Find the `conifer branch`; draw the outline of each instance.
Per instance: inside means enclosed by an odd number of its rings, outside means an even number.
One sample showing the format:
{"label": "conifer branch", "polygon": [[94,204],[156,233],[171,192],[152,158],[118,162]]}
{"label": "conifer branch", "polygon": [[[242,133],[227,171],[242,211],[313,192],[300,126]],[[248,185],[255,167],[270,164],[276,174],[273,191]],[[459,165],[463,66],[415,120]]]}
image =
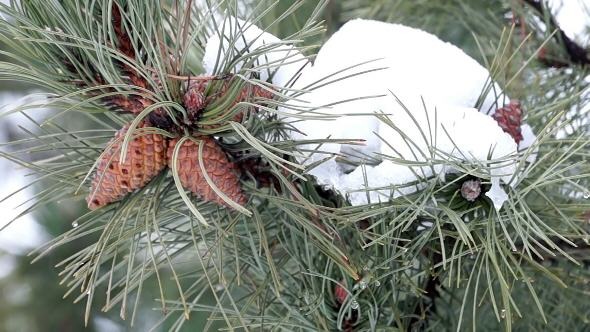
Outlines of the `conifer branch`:
{"label": "conifer branch", "polygon": [[[528,52],[505,25],[505,13],[515,2],[362,0],[277,2],[267,8],[264,1],[253,5],[244,24],[223,14],[236,14],[235,2],[207,1],[204,8],[198,1],[119,0],[109,1],[63,1],[21,0],[21,5],[0,8],[14,19],[0,22],[0,36],[11,62],[0,62],[0,78],[34,83],[53,93],[50,100],[9,110],[24,115],[23,138],[1,144],[1,156],[38,175],[25,186],[41,188],[26,204],[24,214],[40,211],[47,205],[88,199],[95,211],[84,210],[65,232],[34,252],[37,261],[68,245],[81,242],[81,247],[57,264],[65,294],[77,302],[86,301],[86,317],[92,317],[97,302],[137,325],[147,306],[161,308],[160,325],[174,330],[193,329],[202,314],[207,322],[197,329],[331,331],[438,329],[568,329],[579,328],[580,315],[590,310],[585,294],[590,272],[575,264],[586,263],[589,225],[584,215],[590,208],[582,193],[590,185],[589,144],[582,107],[588,104],[583,76],[567,71],[540,71],[530,64],[535,55]],[[315,105],[292,106],[308,92],[354,77],[355,66],[319,78],[304,89],[272,84],[272,70],[293,60],[287,56],[263,63],[293,42],[295,50],[309,54],[325,36],[319,21],[327,9],[330,13],[329,31],[335,31],[351,13],[419,26],[455,43],[486,65],[491,76],[480,97],[495,89],[492,80],[522,102],[496,109],[498,125],[516,141],[524,139],[520,126],[526,121],[539,136],[532,147],[495,160],[470,162],[442,150],[431,142],[418,149],[422,159],[409,161],[393,153],[376,153],[367,164],[351,162],[349,167],[363,167],[386,162],[426,169],[454,169],[444,179],[434,172],[408,184],[358,189],[368,196],[373,188],[385,193],[368,204],[353,206],[350,197],[321,185],[308,172],[322,162],[304,167],[299,156],[312,152],[341,162],[346,155],[323,150],[328,144],[361,147],[359,139],[292,139],[298,122],[314,119],[333,119]],[[485,195],[491,188],[491,171],[506,162],[515,162],[514,186],[504,185],[509,197],[499,211]],[[282,41],[242,50],[246,26],[256,26],[283,37]],[[204,73],[202,61],[206,41],[220,35],[220,47],[214,70]],[[38,107],[54,107],[60,112],[41,122],[28,114]],[[403,133],[407,130],[384,114],[376,114],[380,124]],[[424,138],[431,137],[433,123],[417,129]],[[398,103],[410,116],[423,111]],[[406,136],[403,143],[415,147],[421,143]],[[114,189],[92,195],[103,183]],[[296,120],[286,120],[287,110],[297,112]],[[346,95],[331,107],[350,101]],[[320,145],[310,152],[308,144]]]}

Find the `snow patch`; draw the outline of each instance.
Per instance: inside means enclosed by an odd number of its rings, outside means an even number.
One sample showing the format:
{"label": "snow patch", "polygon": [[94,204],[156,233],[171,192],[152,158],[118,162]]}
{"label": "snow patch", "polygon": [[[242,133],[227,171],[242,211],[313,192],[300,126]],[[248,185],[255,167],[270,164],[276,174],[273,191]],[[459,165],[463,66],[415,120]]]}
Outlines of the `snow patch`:
{"label": "snow patch", "polygon": [[570,38],[577,41],[583,46],[590,46],[590,1],[586,0],[548,0],[547,3],[560,27],[566,34]]}
{"label": "snow patch", "polygon": [[[364,20],[354,20],[346,24],[323,45],[313,65],[303,72],[294,88],[309,90],[281,111],[293,115],[290,119],[299,132],[292,132],[295,140],[341,139],[363,142],[364,146],[335,144],[307,144],[303,146],[304,153],[300,160],[306,165],[315,165],[327,158],[331,159],[308,171],[321,183],[348,195],[353,205],[361,205],[411,193],[421,189],[412,183],[453,170],[444,161],[450,158],[456,165],[468,163],[472,166],[489,166],[493,185],[491,194],[495,207],[500,208],[506,197],[499,180],[508,184],[516,171],[517,144],[497,124],[488,114],[509,100],[495,83],[490,84],[488,71],[456,47],[422,31],[400,25]],[[349,173],[351,166],[342,167],[341,158],[356,161],[363,155],[369,157],[365,165]],[[481,102],[480,112],[474,108],[486,86],[490,87]],[[309,116],[307,120],[298,120],[299,115]],[[309,109],[312,104],[319,109]],[[349,102],[340,103],[345,97]],[[382,42],[385,35],[388,43]]]}
{"label": "snow patch", "polygon": [[259,73],[261,81],[271,81],[274,85],[282,87],[288,86],[292,79],[307,63],[307,59],[292,45],[284,43],[278,38],[252,24],[231,16],[218,23],[221,34],[213,34],[207,42],[203,63],[207,74],[214,74],[222,65],[222,61],[231,61],[246,54],[255,54],[247,59],[242,59],[233,65],[232,72],[237,73],[246,65],[252,72]]}
{"label": "snow patch", "polygon": [[493,112],[498,104],[502,106],[504,100],[502,91],[497,84],[490,85],[490,75],[487,70],[457,47],[441,40],[435,36],[424,31],[400,25],[368,20],[357,19],[347,23],[322,46],[315,61],[313,70],[316,79],[336,72],[343,69],[369,61],[375,61],[355,68],[352,72],[382,68],[386,69],[363,75],[362,80],[375,82],[369,86],[359,86],[357,80],[356,89],[349,91],[352,95],[341,94],[332,96],[335,100],[341,100],[342,96],[351,97],[367,96],[366,92],[375,92],[375,87],[386,88],[397,94],[404,92],[420,95],[433,102],[466,107],[476,107],[481,92],[487,85],[489,89],[480,108],[485,113]]}
{"label": "snow patch", "polygon": [[[488,71],[458,48],[423,31],[399,25],[361,19],[348,22],[322,46],[313,64],[301,69],[305,59],[293,46],[283,43],[276,37],[238,19],[230,18],[232,28],[224,30],[223,37],[213,36],[207,43],[204,65],[208,73],[214,73],[218,59],[237,53],[260,52],[274,44],[275,51],[256,57],[256,70],[264,81],[271,78],[266,69],[277,70],[271,82],[283,87],[301,70],[300,76],[292,86],[300,92],[279,110],[293,126],[292,138],[299,141],[314,140],[302,145],[299,160],[308,167],[308,173],[316,177],[319,184],[333,188],[348,196],[353,206],[382,201],[422,189],[421,180],[466,168],[489,169],[492,186],[489,196],[499,210],[507,196],[500,183],[514,185],[516,181],[510,182],[515,172],[518,146],[489,115],[509,101],[497,84],[492,82]],[[526,136],[521,148],[534,143],[535,137],[529,127],[524,127]],[[281,64],[279,60],[287,55],[299,60],[294,64]],[[239,71],[246,63],[238,61],[232,70]],[[327,139],[342,139],[339,143],[320,141]]]}

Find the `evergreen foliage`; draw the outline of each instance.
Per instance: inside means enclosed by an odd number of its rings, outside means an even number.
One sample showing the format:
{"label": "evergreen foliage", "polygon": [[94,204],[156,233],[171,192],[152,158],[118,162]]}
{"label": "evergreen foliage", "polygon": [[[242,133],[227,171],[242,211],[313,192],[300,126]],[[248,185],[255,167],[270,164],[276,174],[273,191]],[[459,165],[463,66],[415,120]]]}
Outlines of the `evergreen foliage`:
{"label": "evergreen foliage", "polygon": [[[87,321],[93,307],[116,311],[131,324],[137,323],[137,308],[147,299],[143,289],[152,281],[159,288],[155,306],[162,312],[161,325],[180,331],[189,318],[205,312],[208,318],[203,331],[220,328],[254,330],[313,331],[498,330],[583,330],[590,322],[589,283],[590,143],[587,116],[581,110],[589,105],[588,63],[574,61],[559,34],[541,29],[550,12],[538,10],[527,1],[505,0],[484,1],[470,0],[434,1],[378,0],[243,2],[206,0],[200,7],[193,0],[102,0],[58,1],[24,0],[1,7],[0,40],[7,46],[1,53],[10,59],[0,63],[0,79],[34,84],[47,93],[35,103],[16,109],[4,109],[5,114],[20,113],[31,121],[25,138],[2,144],[0,156],[32,171],[30,186],[42,184],[26,212],[30,214],[49,204],[85,199],[90,177],[104,148],[118,129],[131,122],[126,145],[142,119],[161,109],[179,123],[187,116],[182,104],[186,80],[203,73],[201,62],[207,37],[229,28],[212,12],[223,8],[225,15],[236,15],[250,5],[245,18],[293,44],[312,59],[318,44],[347,20],[354,17],[372,18],[422,28],[458,45],[489,69],[493,80],[523,104],[525,120],[539,135],[534,147],[518,157],[520,185],[511,190],[503,209],[497,212],[486,197],[468,203],[460,194],[462,182],[478,177],[488,186],[491,165],[466,165],[453,160],[428,160],[427,165],[442,164],[462,170],[462,175],[426,179],[417,193],[364,206],[351,207],[346,198],[316,184],[294,158],[303,142],[289,140],[290,124],[282,122],[276,109],[293,97],[254,74],[259,69],[252,59],[260,54],[231,52],[217,64],[216,78],[235,77],[229,90],[204,110],[202,133],[216,137],[225,151],[244,171],[240,186],[249,198],[247,204],[224,206],[199,200],[183,190],[175,168],[161,172],[148,185],[116,203],[85,213],[73,222],[75,226],[34,253],[37,260],[81,238],[94,239],[57,265],[66,295],[75,302],[84,302]],[[274,93],[272,98],[229,106],[247,83]],[[119,100],[149,102],[137,116],[124,111]],[[155,127],[148,130],[169,137],[189,137],[188,128],[179,132]],[[58,112],[40,121],[30,115],[44,107]],[[235,122],[234,115],[255,105],[260,111]],[[133,54],[122,48],[120,27],[129,38]],[[539,153],[533,164],[523,162],[532,151]],[[113,8],[121,8],[121,26],[113,26],[117,15]],[[268,46],[263,52],[275,52],[281,43]],[[231,71],[238,62],[247,64],[237,72]],[[538,58],[541,50],[552,57]]]}

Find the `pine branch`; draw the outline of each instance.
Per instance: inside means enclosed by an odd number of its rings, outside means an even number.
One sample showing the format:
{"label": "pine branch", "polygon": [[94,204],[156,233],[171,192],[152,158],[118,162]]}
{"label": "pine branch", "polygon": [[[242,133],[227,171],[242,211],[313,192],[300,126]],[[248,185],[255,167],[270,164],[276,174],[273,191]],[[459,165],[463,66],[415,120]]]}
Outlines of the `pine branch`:
{"label": "pine branch", "polygon": [[[30,201],[26,212],[35,212],[51,202],[83,199],[81,188],[114,132],[131,121],[129,133],[119,134],[125,154],[133,155],[137,145],[148,151],[153,144],[135,144],[133,139],[141,134],[165,136],[168,170],[149,172],[151,181],[97,210],[82,213],[69,230],[36,252],[39,259],[75,240],[87,239],[86,245],[58,264],[67,294],[87,303],[87,318],[102,292],[107,294],[103,310],[120,309],[120,316],[137,320],[142,300],[156,294],[163,315],[160,323],[174,330],[190,329],[189,314],[209,314],[204,330],[221,329],[310,331],[327,330],[407,330],[420,327],[462,330],[471,322],[475,328],[545,328],[544,316],[568,317],[567,327],[588,307],[579,297],[563,299],[569,310],[553,305],[550,299],[563,296],[556,285],[584,285],[571,278],[590,280],[587,272],[570,262],[582,253],[567,247],[586,233],[587,225],[580,223],[580,215],[590,207],[578,194],[590,185],[589,147],[585,129],[577,126],[563,139],[555,135],[572,121],[583,120],[586,115],[576,111],[564,118],[563,110],[583,101],[580,97],[583,79],[570,73],[536,72],[512,49],[512,32],[502,31],[503,9],[478,1],[347,1],[342,7],[364,6],[363,14],[381,17],[402,17],[450,36],[481,35],[481,57],[495,80],[509,82],[506,93],[522,92],[525,121],[537,131],[536,163],[525,163],[528,151],[499,160],[471,164],[441,153],[429,143],[424,150],[424,166],[454,169],[464,174],[425,178],[408,185],[421,187],[415,194],[394,195],[405,187],[391,186],[380,202],[352,207],[346,197],[317,184],[296,159],[309,141],[293,141],[278,109],[304,92],[275,86],[256,77],[264,70],[254,59],[272,55],[284,42],[248,53],[233,47],[245,38],[240,29],[226,38],[230,46],[221,53],[215,74],[201,76],[200,57],[208,35],[224,35],[223,27],[235,21],[219,19],[190,0],[176,2],[170,8],[155,0],[56,2],[27,0],[27,11],[9,11],[16,20],[0,22],[0,38],[14,48],[12,56],[20,65],[0,64],[0,77],[34,81],[59,95],[46,105],[58,108],[63,112],[42,124],[28,117],[33,130],[25,130],[26,138],[2,145],[0,155],[36,173],[42,188]],[[315,21],[322,16],[322,4],[301,16],[295,15],[302,2],[283,7],[265,7],[262,1],[250,18],[254,24],[270,21],[265,30],[276,29],[291,41],[307,40],[322,31]],[[489,189],[490,170],[505,161],[518,162],[518,180],[502,210],[496,211],[483,193]],[[89,104],[116,96],[115,107],[148,116],[157,127],[145,127],[144,120]],[[232,178],[229,191],[214,179],[236,163],[243,175]],[[462,182],[477,177],[481,192],[469,199],[461,194]],[[351,286],[335,301],[333,291],[335,282]],[[317,144],[351,144],[350,140],[316,139]],[[333,18],[343,18],[343,10],[332,1]],[[301,119],[313,118],[315,109],[302,108]],[[232,198],[251,214],[233,211]],[[398,156],[379,155],[382,160],[404,163]],[[46,26],[64,28],[64,33],[44,31]],[[212,199],[206,201],[189,195],[190,190]],[[540,256],[552,262],[551,267],[538,263]],[[64,123],[81,125],[74,130],[59,126]],[[538,74],[542,79],[526,81],[520,76],[533,77]],[[201,152],[203,140],[210,148],[209,153]],[[208,7],[222,6],[221,2],[207,1]],[[385,124],[395,127],[395,122],[379,117]],[[445,9],[444,19],[433,8]],[[81,116],[78,122],[63,114]],[[205,27],[203,21],[212,19],[213,25]],[[102,19],[110,10],[113,20]],[[157,120],[150,116],[164,109]],[[319,82],[340,79],[328,76]],[[108,162],[98,168],[106,172]]]}

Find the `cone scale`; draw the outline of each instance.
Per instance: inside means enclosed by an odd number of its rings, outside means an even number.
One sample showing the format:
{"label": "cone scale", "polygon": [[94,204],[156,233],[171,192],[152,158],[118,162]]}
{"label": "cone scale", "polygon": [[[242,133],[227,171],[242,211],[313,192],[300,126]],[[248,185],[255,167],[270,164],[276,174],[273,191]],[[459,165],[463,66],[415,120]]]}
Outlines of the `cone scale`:
{"label": "cone scale", "polygon": [[[224,152],[214,139],[206,136],[197,137],[203,145],[201,158],[207,175],[216,187],[233,201],[241,205],[245,204],[247,200],[241,189],[237,168],[227,157]],[[199,162],[199,144],[187,139],[178,150],[177,161],[177,170],[182,186],[200,198],[205,201],[212,201],[225,206],[229,205],[222,199],[208,183]],[[173,164],[174,151],[179,141],[177,138],[169,141],[167,156],[168,154],[168,163],[171,168]]]}
{"label": "cone scale", "polygon": [[517,143],[523,140],[523,136],[521,131],[522,117],[522,110],[520,102],[516,100],[512,100],[507,106],[497,109],[493,116],[493,117],[497,122],[504,132],[508,133],[515,141]]}
{"label": "cone scale", "polygon": [[[125,161],[120,160],[121,149],[124,138],[128,131],[129,124],[118,131],[115,136],[109,143],[97,164],[97,168],[92,181],[90,192],[86,200],[90,209],[96,209],[113,202],[118,201],[128,194],[143,187],[153,178],[166,167],[166,154],[167,144],[165,136],[158,134],[138,134],[128,143]],[[148,125],[144,123],[139,126],[144,127]]]}

